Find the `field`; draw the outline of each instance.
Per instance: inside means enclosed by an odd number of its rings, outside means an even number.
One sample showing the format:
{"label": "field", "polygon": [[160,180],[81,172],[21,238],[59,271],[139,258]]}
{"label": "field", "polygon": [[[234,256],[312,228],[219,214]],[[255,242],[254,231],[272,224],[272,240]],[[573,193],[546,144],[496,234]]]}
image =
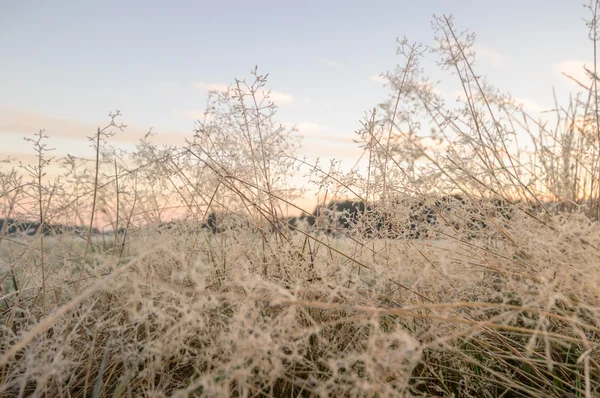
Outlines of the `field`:
{"label": "field", "polygon": [[[364,169],[347,171],[297,158],[287,130],[276,121],[276,105],[263,97],[267,78],[254,70],[249,79],[225,92],[211,92],[206,118],[185,147],[157,146],[146,136],[135,152],[123,155],[109,145],[112,130],[124,129],[116,112],[94,138],[95,163],[66,159],[61,175],[53,180],[43,173],[52,161],[44,148],[47,138],[41,131],[33,141],[39,164],[22,170],[0,165],[0,213],[5,221],[0,230],[0,396],[109,397],[364,397],[443,396],[469,397],[591,397],[600,395],[600,128],[596,78],[588,84],[589,90],[551,113],[552,128],[525,113],[509,96],[500,95],[474,72],[468,49],[472,42],[455,28],[451,18],[433,19],[438,41],[433,53],[460,77],[466,94],[454,109],[444,105],[421,74],[418,60],[428,52],[405,41],[399,43],[404,62],[388,78],[391,96],[386,106],[366,116],[356,137],[366,163]],[[293,173],[305,173],[324,200],[313,209],[301,209],[294,203],[304,192],[286,183]],[[11,227],[35,221],[39,228],[30,237],[9,232]],[[49,224],[66,226],[58,233],[43,230]],[[530,139],[531,151],[515,139]]]}

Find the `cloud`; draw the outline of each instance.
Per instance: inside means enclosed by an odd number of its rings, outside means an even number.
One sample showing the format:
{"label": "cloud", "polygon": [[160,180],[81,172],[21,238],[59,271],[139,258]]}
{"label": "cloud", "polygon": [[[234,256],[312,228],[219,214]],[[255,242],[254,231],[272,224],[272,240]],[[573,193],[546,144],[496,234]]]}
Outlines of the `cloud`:
{"label": "cloud", "polygon": [[340,68],[345,67],[345,65],[337,61],[330,59],[325,58],[321,59],[321,61],[323,64],[333,68]]}
{"label": "cloud", "polygon": [[46,130],[47,134],[56,134],[65,137],[85,138],[86,136],[93,135],[96,127],[84,124],[76,121],[53,117],[36,112],[28,110],[12,108],[4,108],[0,110],[0,133],[4,132],[9,133],[35,133],[42,129]]}
{"label": "cloud", "polygon": [[[294,102],[294,98],[292,95],[275,91],[270,91],[269,96],[270,99],[274,102],[279,105],[284,104],[290,104]],[[262,94],[266,96],[268,94],[267,93],[263,91]]]}
{"label": "cloud", "polygon": [[211,115],[210,113],[206,113],[206,111],[194,109],[173,109],[172,111],[174,115],[183,116],[194,121],[199,120],[207,120],[207,121],[211,119]]}
{"label": "cloud", "polygon": [[443,94],[437,87],[430,83],[417,83],[417,87],[421,90],[428,92],[435,93],[433,94],[441,95]]}
{"label": "cloud", "polygon": [[371,76],[370,79],[372,81],[381,84],[385,84],[389,83],[388,79],[380,75],[375,75],[377,76]]}
{"label": "cloud", "polygon": [[[271,101],[278,105],[285,105],[290,104],[294,102],[294,98],[292,95],[272,90],[260,90],[259,95],[266,97],[268,96]],[[203,91],[213,91],[226,92],[232,88],[232,86],[230,86],[218,83],[210,83],[198,81],[193,83],[194,87]]]}
{"label": "cloud", "polygon": [[193,83],[194,87],[204,91],[214,91],[225,92],[227,91],[232,87],[227,85],[216,83],[210,83],[198,81]]}
{"label": "cloud", "polygon": [[[21,162],[25,165],[31,165],[35,164],[39,162],[39,158],[33,152],[30,154],[22,153],[14,151],[0,151],[0,169],[6,166],[6,169],[10,169]],[[55,167],[59,165],[53,162],[50,164]],[[9,160],[9,163],[5,163],[4,160]],[[81,159],[86,157],[80,156]],[[49,155],[52,156],[52,154]]]}
{"label": "cloud", "polygon": [[363,151],[351,138],[328,132],[320,134],[307,136],[303,141],[304,145],[299,151],[299,155],[307,156],[308,159],[313,159],[319,157],[328,162],[324,159],[332,159],[343,160],[346,166],[352,166],[361,155]]}
{"label": "cloud", "polygon": [[328,126],[322,125],[320,125],[316,123],[308,121],[305,121],[300,123],[296,124],[296,127],[299,133],[312,135],[323,132],[323,131],[327,130]]}
{"label": "cloud", "polygon": [[[438,95],[442,95],[442,93],[438,88],[434,86],[430,83],[417,83],[415,88],[425,91],[434,93]],[[375,75],[377,76],[371,76],[370,79],[372,81],[382,85],[390,86],[390,81],[389,79],[385,77],[380,75]]]}
{"label": "cloud", "polygon": [[564,60],[553,64],[553,71],[558,74],[564,77],[563,78],[568,80],[572,82],[573,81],[563,74],[566,74],[572,77],[581,83],[588,86],[590,82],[590,78],[585,71],[584,67],[593,72],[593,62],[589,61],[581,60]]}
{"label": "cloud", "polygon": [[479,45],[474,45],[473,48],[476,54],[477,59],[483,59],[492,62],[496,66],[504,66],[506,62],[506,57],[501,53],[495,50],[485,46]]}
{"label": "cloud", "polygon": [[[42,128],[50,138],[54,137],[61,138],[71,138],[88,142],[87,136],[94,135],[98,127],[107,125],[109,121],[108,116],[104,117],[93,123],[83,123],[79,121],[65,118],[56,117],[25,109],[9,108],[0,108],[0,138],[3,133],[10,134],[18,133],[25,134],[33,134],[38,132]],[[135,143],[147,133],[149,129],[144,129],[134,126],[128,125],[126,117],[119,118],[125,124],[129,126],[122,132],[115,129],[115,133],[114,142]],[[156,131],[158,135],[154,137],[154,142],[167,144],[182,143],[187,135],[178,132]]]}
{"label": "cloud", "polygon": [[[23,165],[28,166],[37,165],[39,161],[38,157],[33,152],[30,154],[21,153],[4,150],[0,150],[0,170],[4,170],[7,171],[13,169],[17,172],[18,175],[28,178],[26,171],[17,166]],[[59,175],[59,174],[65,170],[61,167],[60,157],[51,152],[48,157],[55,157],[55,159],[48,164],[44,169],[45,170],[47,182]],[[81,155],[77,158],[82,159],[90,160],[94,157],[89,158]],[[9,159],[8,163],[2,162]]]}
{"label": "cloud", "polygon": [[527,98],[516,98],[515,101],[519,104],[523,105],[523,110],[528,111],[536,113],[540,113],[546,109],[541,105],[535,101]]}

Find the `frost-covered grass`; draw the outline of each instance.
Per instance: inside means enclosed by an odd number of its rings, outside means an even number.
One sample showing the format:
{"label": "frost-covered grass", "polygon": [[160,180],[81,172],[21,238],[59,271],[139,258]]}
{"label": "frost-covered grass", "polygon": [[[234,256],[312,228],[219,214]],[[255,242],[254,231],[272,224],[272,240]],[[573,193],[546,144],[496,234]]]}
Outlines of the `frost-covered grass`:
{"label": "frost-covered grass", "polygon": [[[536,396],[566,396],[598,390],[599,373],[593,365],[598,341],[598,271],[600,235],[597,227],[580,229],[579,242],[572,242],[575,223],[560,223],[556,232],[549,229],[528,230],[524,221],[516,221],[511,233],[520,247],[477,240],[461,242],[449,239],[425,240],[377,240],[360,242],[350,239],[311,235],[307,240],[297,233],[285,244],[253,232],[231,231],[220,236],[182,231],[159,235],[149,230],[132,237],[128,245],[132,255],[119,266],[112,254],[99,255],[79,294],[75,294],[73,268],[56,262],[46,280],[47,316],[41,312],[39,289],[24,288],[17,301],[14,294],[4,302],[21,309],[4,315],[11,342],[3,356],[5,391],[58,395],[61,390],[76,395],[137,395],[143,391],[156,396],[195,393],[211,396],[245,395],[262,391],[273,396],[304,395],[342,396],[427,394],[493,396],[505,393]],[[49,260],[63,258],[60,241],[46,251]],[[28,286],[41,286],[40,276],[32,273]]]}

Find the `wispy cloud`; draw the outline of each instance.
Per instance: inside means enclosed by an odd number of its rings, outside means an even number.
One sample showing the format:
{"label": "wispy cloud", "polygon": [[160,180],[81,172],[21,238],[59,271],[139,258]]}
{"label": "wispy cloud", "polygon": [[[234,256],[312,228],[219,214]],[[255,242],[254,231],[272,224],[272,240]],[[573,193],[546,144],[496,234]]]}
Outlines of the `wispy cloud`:
{"label": "wispy cloud", "polygon": [[[15,152],[8,150],[0,150],[0,169],[5,166],[10,170],[14,166],[21,164],[27,166],[38,165],[39,160],[32,150],[30,154]],[[44,171],[47,175],[47,178],[51,179],[58,176],[62,172],[64,171],[58,158],[60,157],[53,151],[51,156],[56,159],[44,167]],[[93,160],[93,151],[92,152],[92,156],[88,157],[81,153],[77,154],[77,158],[80,159]],[[15,167],[15,171],[21,175],[26,176],[26,172],[22,169]],[[8,160],[8,165],[1,162],[5,160]]]}
{"label": "wispy cloud", "polygon": [[323,132],[327,130],[328,126],[324,125],[322,125],[309,121],[303,121],[305,122],[298,123],[295,125],[297,129],[300,134],[306,134],[311,135]]}
{"label": "wispy cloud", "polygon": [[590,78],[587,74],[584,68],[586,68],[591,71],[593,71],[593,62],[589,61],[571,59],[573,60],[564,60],[553,64],[553,71],[558,74],[561,74],[566,80],[572,81],[565,74],[570,76],[578,81],[583,84],[589,85]]}
{"label": "wispy cloud", "polygon": [[483,59],[489,61],[495,65],[493,66],[505,66],[507,60],[506,59],[505,55],[489,47],[481,45],[474,45],[473,49],[475,52],[478,59]]}
{"label": "wispy cloud", "polygon": [[370,79],[372,81],[381,84],[386,84],[389,82],[388,79],[380,75],[374,75],[376,76],[371,76]]}
{"label": "wispy cloud", "polygon": [[[294,98],[292,95],[280,92],[274,91],[270,91],[269,96],[270,99],[274,102],[279,105],[284,104],[290,104],[294,102]],[[266,92],[263,92],[263,95],[266,95]]]}
{"label": "wispy cloud", "polygon": [[[417,83],[415,87],[421,90],[431,92],[436,94],[441,95],[442,93],[439,89],[430,83]],[[370,76],[370,80],[377,83],[381,85],[390,85],[390,80],[387,78],[383,76],[380,75]]]}
{"label": "wispy cloud", "polygon": [[[291,94],[284,93],[272,90],[260,90],[258,94],[264,97],[268,96],[271,101],[278,105],[287,105],[293,103],[295,99]],[[198,89],[204,91],[215,91],[224,92],[228,91],[232,87],[227,85],[218,83],[210,83],[198,81],[193,83],[193,86]]]}
{"label": "wispy cloud", "polygon": [[[515,104],[522,106],[525,112],[538,113],[548,110],[548,108],[546,108],[536,101],[532,99],[523,97],[513,98]],[[461,90],[457,90],[454,97],[459,99],[464,100],[466,94]]]}
{"label": "wispy cloud", "polygon": [[214,83],[210,83],[199,81],[193,83],[194,87],[204,91],[214,91],[225,92],[229,90],[230,86],[224,84]]}
{"label": "wispy cloud", "polygon": [[[12,164],[17,164],[21,162],[25,165],[32,165],[38,163],[39,159],[32,150],[28,154],[26,153],[14,152],[10,150],[0,151],[0,169],[3,165],[2,161],[7,160]],[[54,166],[57,170],[59,168],[58,162],[51,162],[50,166]],[[94,156],[87,158],[78,153],[78,158],[83,159],[93,159]]]}
{"label": "wispy cloud", "polygon": [[334,68],[340,68],[345,67],[345,65],[335,60],[330,59],[326,58],[322,58],[321,61],[324,65]]}
{"label": "wispy cloud", "polygon": [[211,118],[211,114],[206,112],[202,110],[194,109],[174,109],[173,108],[172,113],[178,116],[183,116],[189,119],[196,120],[208,120]]}
{"label": "wispy cloud", "polygon": [[307,158],[312,159],[319,157],[325,159],[330,159],[334,158],[338,160],[342,160],[350,165],[355,163],[362,153],[362,149],[358,147],[351,137],[342,136],[328,132],[327,133],[308,135],[304,138],[305,145],[299,150],[299,154],[307,156]]}
{"label": "wispy cloud", "polygon": [[4,108],[0,110],[0,133],[35,133],[42,129],[46,130],[50,134],[56,134],[63,137],[85,138],[86,136],[93,135],[94,127],[80,122],[51,116],[29,110],[13,108]]}
{"label": "wispy cloud", "polygon": [[419,89],[425,91],[433,93],[438,95],[442,95],[443,93],[435,86],[429,82],[425,83],[418,83],[417,86]]}
{"label": "wispy cloud", "polygon": [[[65,118],[52,116],[26,109],[10,108],[0,108],[0,137],[3,133],[12,134],[16,133],[29,134],[34,134],[43,128],[50,137],[79,139],[88,143],[88,137],[94,134],[98,126],[102,126],[108,124],[109,118],[99,119],[96,124],[88,123],[83,123],[79,121]],[[123,118],[123,122],[129,126],[122,132],[117,130],[113,141],[128,143],[138,142],[141,137],[145,136],[149,130],[130,125]],[[174,144],[175,143],[184,142],[185,134],[174,132],[159,132],[154,141],[158,143]]]}
{"label": "wispy cloud", "polygon": [[535,101],[531,99],[525,98],[516,98],[515,100],[517,103],[522,105],[524,110],[532,112],[539,113],[545,110],[544,107]]}

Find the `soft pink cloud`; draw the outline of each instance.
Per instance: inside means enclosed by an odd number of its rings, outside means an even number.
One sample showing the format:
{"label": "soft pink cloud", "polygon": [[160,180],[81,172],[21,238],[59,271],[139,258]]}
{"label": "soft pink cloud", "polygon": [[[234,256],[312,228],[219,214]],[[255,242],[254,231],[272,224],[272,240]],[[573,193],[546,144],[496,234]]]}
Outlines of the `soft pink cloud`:
{"label": "soft pink cloud", "polygon": [[0,110],[0,133],[4,132],[15,133],[34,133],[42,129],[46,130],[50,134],[55,134],[64,137],[84,138],[93,134],[95,130],[94,126],[89,125],[76,121],[63,118],[55,117],[29,110],[13,108],[4,108]]}
{"label": "soft pink cloud", "polygon": [[[275,91],[271,91],[268,95],[270,99],[274,102],[279,105],[286,104],[290,104],[294,102],[294,98],[292,95]],[[267,93],[264,92],[263,93],[266,97]]]}
{"label": "soft pink cloud", "polygon": [[320,60],[323,64],[333,68],[340,68],[345,66],[345,65],[335,60],[330,59],[326,58],[324,58]]}
{"label": "soft pink cloud", "polygon": [[173,109],[172,113],[178,116],[182,116],[192,120],[200,120],[209,121],[212,117],[212,115],[203,110],[195,109]]}
{"label": "soft pink cloud", "polygon": [[224,92],[228,91],[231,87],[232,86],[216,83],[210,83],[198,81],[193,83],[194,87],[204,91],[215,91]]}
{"label": "soft pink cloud", "polygon": [[301,134],[307,134],[312,135],[324,132],[326,129],[327,131],[327,126],[308,121],[305,121],[300,123],[296,124],[297,131]]}
{"label": "soft pink cloud", "polygon": [[388,84],[389,82],[389,80],[383,76],[379,75],[375,75],[377,76],[371,76],[370,79],[372,81],[381,84]]}
{"label": "soft pink cloud", "polygon": [[[86,123],[67,118],[49,115],[26,109],[10,108],[0,108],[0,138],[3,133],[14,133],[33,134],[38,132],[42,129],[51,137],[80,139],[87,142],[89,136],[93,136],[99,126],[106,126],[110,120],[108,117],[100,118],[96,124]],[[122,131],[114,130],[115,134],[114,138],[114,142],[134,143],[147,134],[149,129],[145,129],[135,126],[129,125],[124,116],[116,121],[122,122],[128,126]],[[154,141],[158,143],[170,144],[177,143],[185,143],[184,139],[189,134],[167,131],[156,131],[158,134],[154,137]]]}
{"label": "soft pink cloud", "polygon": [[572,59],[570,60],[564,60],[553,64],[553,70],[554,72],[563,76],[563,78],[572,82],[573,81],[564,75],[567,75],[575,79],[579,82],[585,85],[589,86],[591,78],[585,70],[593,71],[593,61],[578,60]]}
{"label": "soft pink cloud", "polygon": [[527,111],[536,113],[540,113],[546,109],[541,105],[535,101],[527,98],[516,98],[515,100],[517,103],[522,105],[524,110]]}
{"label": "soft pink cloud", "polygon": [[488,61],[492,63],[497,67],[501,67],[505,66],[507,61],[506,56],[496,50],[486,46],[480,45],[474,45],[472,49],[476,52],[476,58]]}
{"label": "soft pink cloud", "polygon": [[[293,103],[295,99],[292,95],[272,90],[259,90],[259,96],[267,97],[277,105],[285,105]],[[217,83],[210,83],[198,81],[193,83],[194,87],[203,91],[213,91],[226,92],[231,89],[231,86],[223,84]]]}

